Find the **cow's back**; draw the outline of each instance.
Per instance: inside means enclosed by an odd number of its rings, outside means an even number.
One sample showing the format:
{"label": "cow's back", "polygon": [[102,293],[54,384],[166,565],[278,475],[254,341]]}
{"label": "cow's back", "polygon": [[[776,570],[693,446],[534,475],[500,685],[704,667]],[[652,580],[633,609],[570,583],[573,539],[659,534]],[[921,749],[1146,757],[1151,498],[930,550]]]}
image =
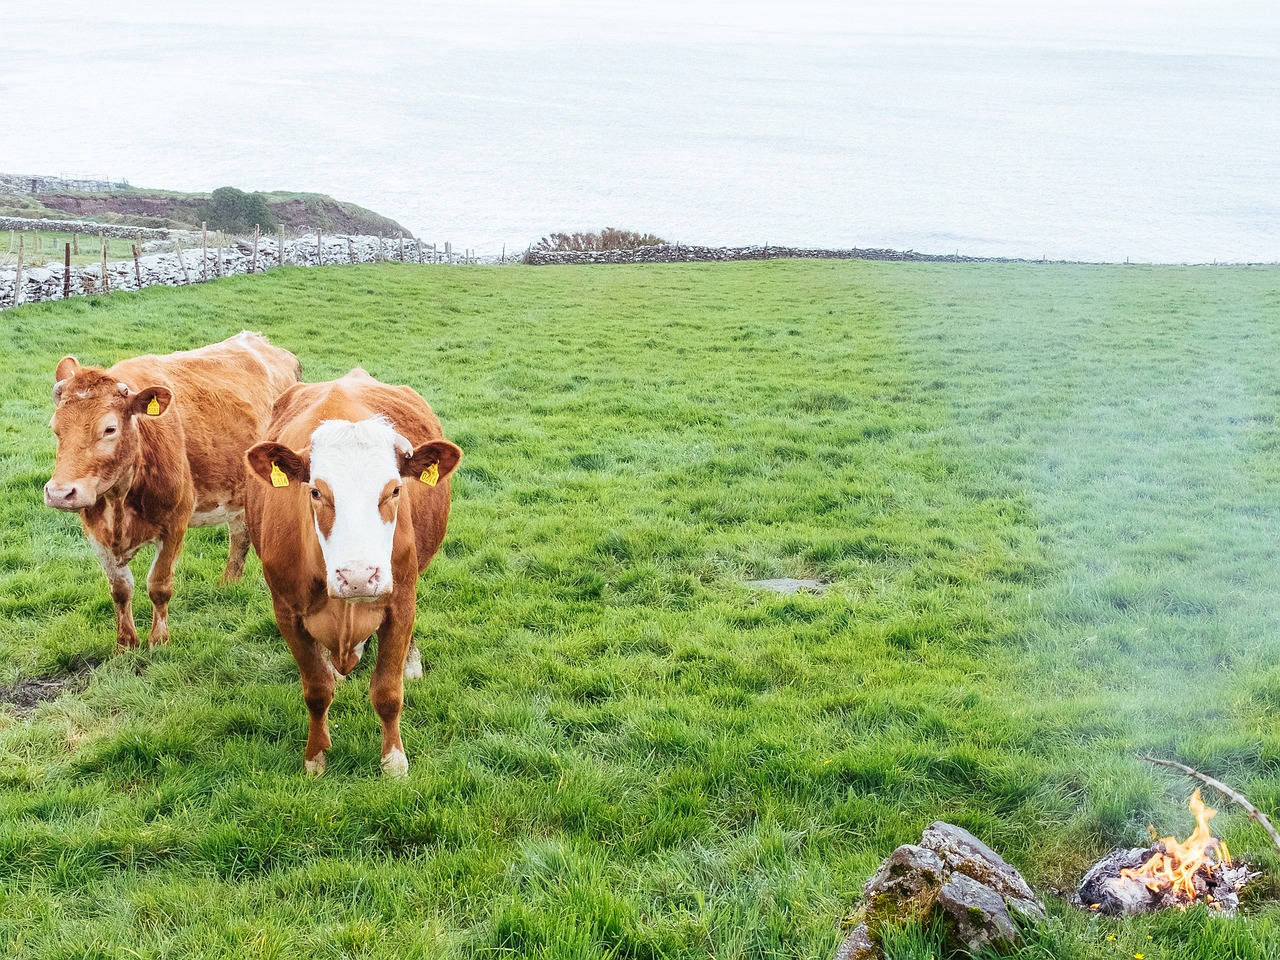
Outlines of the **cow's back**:
{"label": "cow's back", "polygon": [[186,453],[196,493],[195,514],[217,515],[229,510],[234,513],[243,507],[244,452],[262,436],[270,420],[274,401],[299,379],[301,368],[296,356],[271,344],[262,335],[246,331],[222,342],[194,350],[132,358],[116,364],[110,372],[135,390],[156,383],[168,386],[174,393],[176,410],[182,422]]}

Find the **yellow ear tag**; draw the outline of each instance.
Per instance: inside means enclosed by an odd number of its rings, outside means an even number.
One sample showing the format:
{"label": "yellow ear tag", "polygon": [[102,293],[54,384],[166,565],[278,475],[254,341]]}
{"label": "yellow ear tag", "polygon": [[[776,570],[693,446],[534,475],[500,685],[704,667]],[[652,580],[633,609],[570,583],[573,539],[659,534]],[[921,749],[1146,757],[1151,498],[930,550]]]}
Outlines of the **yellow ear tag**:
{"label": "yellow ear tag", "polygon": [[272,485],[279,488],[289,486],[289,481],[286,475],[280,470],[279,465],[273,462],[270,477]]}
{"label": "yellow ear tag", "polygon": [[439,472],[438,463],[433,463],[420,475],[420,480],[427,485],[433,487],[437,485],[439,478]]}
{"label": "yellow ear tag", "polygon": [[160,405],[157,397],[153,395],[146,409],[147,414],[151,416],[158,416],[161,411]]}

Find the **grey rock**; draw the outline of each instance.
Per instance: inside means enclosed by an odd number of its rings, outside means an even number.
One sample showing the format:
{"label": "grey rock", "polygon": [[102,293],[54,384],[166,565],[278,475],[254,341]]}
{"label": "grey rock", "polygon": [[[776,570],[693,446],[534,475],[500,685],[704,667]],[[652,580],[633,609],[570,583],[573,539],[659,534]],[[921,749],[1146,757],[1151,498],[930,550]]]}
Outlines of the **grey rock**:
{"label": "grey rock", "polygon": [[966,830],[939,821],[926,829],[919,844],[907,844],[896,849],[881,865],[865,886],[864,897],[853,918],[858,925],[836,953],[837,960],[879,960],[884,957],[880,942],[881,930],[911,921],[928,922],[939,920],[946,934],[948,951],[971,953],[983,949],[1007,954],[1023,943],[1017,922],[1036,923],[1045,919],[1044,906],[1015,868]]}
{"label": "grey rock", "polygon": [[942,887],[937,896],[937,905],[946,918],[946,926],[955,941],[964,945],[968,950],[989,949],[1004,952],[1021,942],[1021,937],[999,893],[962,873],[954,873]]}
{"label": "grey rock", "polygon": [[936,822],[926,828],[920,845],[939,854],[950,869],[965,875],[992,889],[1007,900],[1016,901],[1020,912],[1037,921],[1045,919],[1044,909],[1033,891],[1018,871],[976,837],[962,828],[943,822]]}
{"label": "grey rock", "polygon": [[843,942],[835,955],[834,960],[875,960],[881,956],[879,947],[871,937],[867,925],[863,923],[858,925],[848,937]]}
{"label": "grey rock", "polygon": [[747,586],[755,588],[768,590],[788,595],[803,592],[822,594],[827,590],[828,585],[822,581],[813,579],[775,578],[777,579],[750,580],[745,582]]}

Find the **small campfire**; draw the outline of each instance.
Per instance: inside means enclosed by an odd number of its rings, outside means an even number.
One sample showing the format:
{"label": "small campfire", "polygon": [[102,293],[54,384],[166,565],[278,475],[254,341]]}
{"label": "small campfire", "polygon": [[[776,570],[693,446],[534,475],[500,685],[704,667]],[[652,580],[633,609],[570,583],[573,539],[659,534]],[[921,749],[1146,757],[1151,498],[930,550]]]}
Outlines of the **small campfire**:
{"label": "small campfire", "polygon": [[1197,788],[1188,805],[1196,820],[1196,829],[1183,843],[1171,836],[1156,840],[1151,847],[1113,850],[1085,875],[1077,894],[1080,906],[1108,915],[1128,915],[1170,908],[1185,909],[1196,903],[1204,903],[1211,909],[1231,914],[1237,909],[1239,891],[1248,881],[1258,875],[1244,862],[1233,862],[1225,844],[1211,833],[1209,822],[1217,813],[1204,804]]}

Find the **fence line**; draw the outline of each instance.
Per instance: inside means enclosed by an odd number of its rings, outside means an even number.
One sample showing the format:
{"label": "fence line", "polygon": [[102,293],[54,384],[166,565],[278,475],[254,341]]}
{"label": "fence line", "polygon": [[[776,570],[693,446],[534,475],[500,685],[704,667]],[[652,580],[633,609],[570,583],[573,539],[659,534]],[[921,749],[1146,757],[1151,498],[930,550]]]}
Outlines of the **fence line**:
{"label": "fence line", "polygon": [[107,262],[105,241],[102,244],[102,262],[68,267],[66,263],[51,262],[40,268],[24,262],[21,272],[0,267],[0,310],[22,303],[62,299],[67,296],[100,294],[155,285],[180,286],[236,274],[261,273],[278,265],[311,267],[319,265],[371,263],[400,260],[425,264],[462,263],[447,243],[444,248],[415,238],[388,238],[358,235],[305,234],[282,244],[279,239],[259,234],[256,241],[215,239],[216,246],[187,249],[174,237],[172,250],[143,255],[138,247],[130,260]]}

